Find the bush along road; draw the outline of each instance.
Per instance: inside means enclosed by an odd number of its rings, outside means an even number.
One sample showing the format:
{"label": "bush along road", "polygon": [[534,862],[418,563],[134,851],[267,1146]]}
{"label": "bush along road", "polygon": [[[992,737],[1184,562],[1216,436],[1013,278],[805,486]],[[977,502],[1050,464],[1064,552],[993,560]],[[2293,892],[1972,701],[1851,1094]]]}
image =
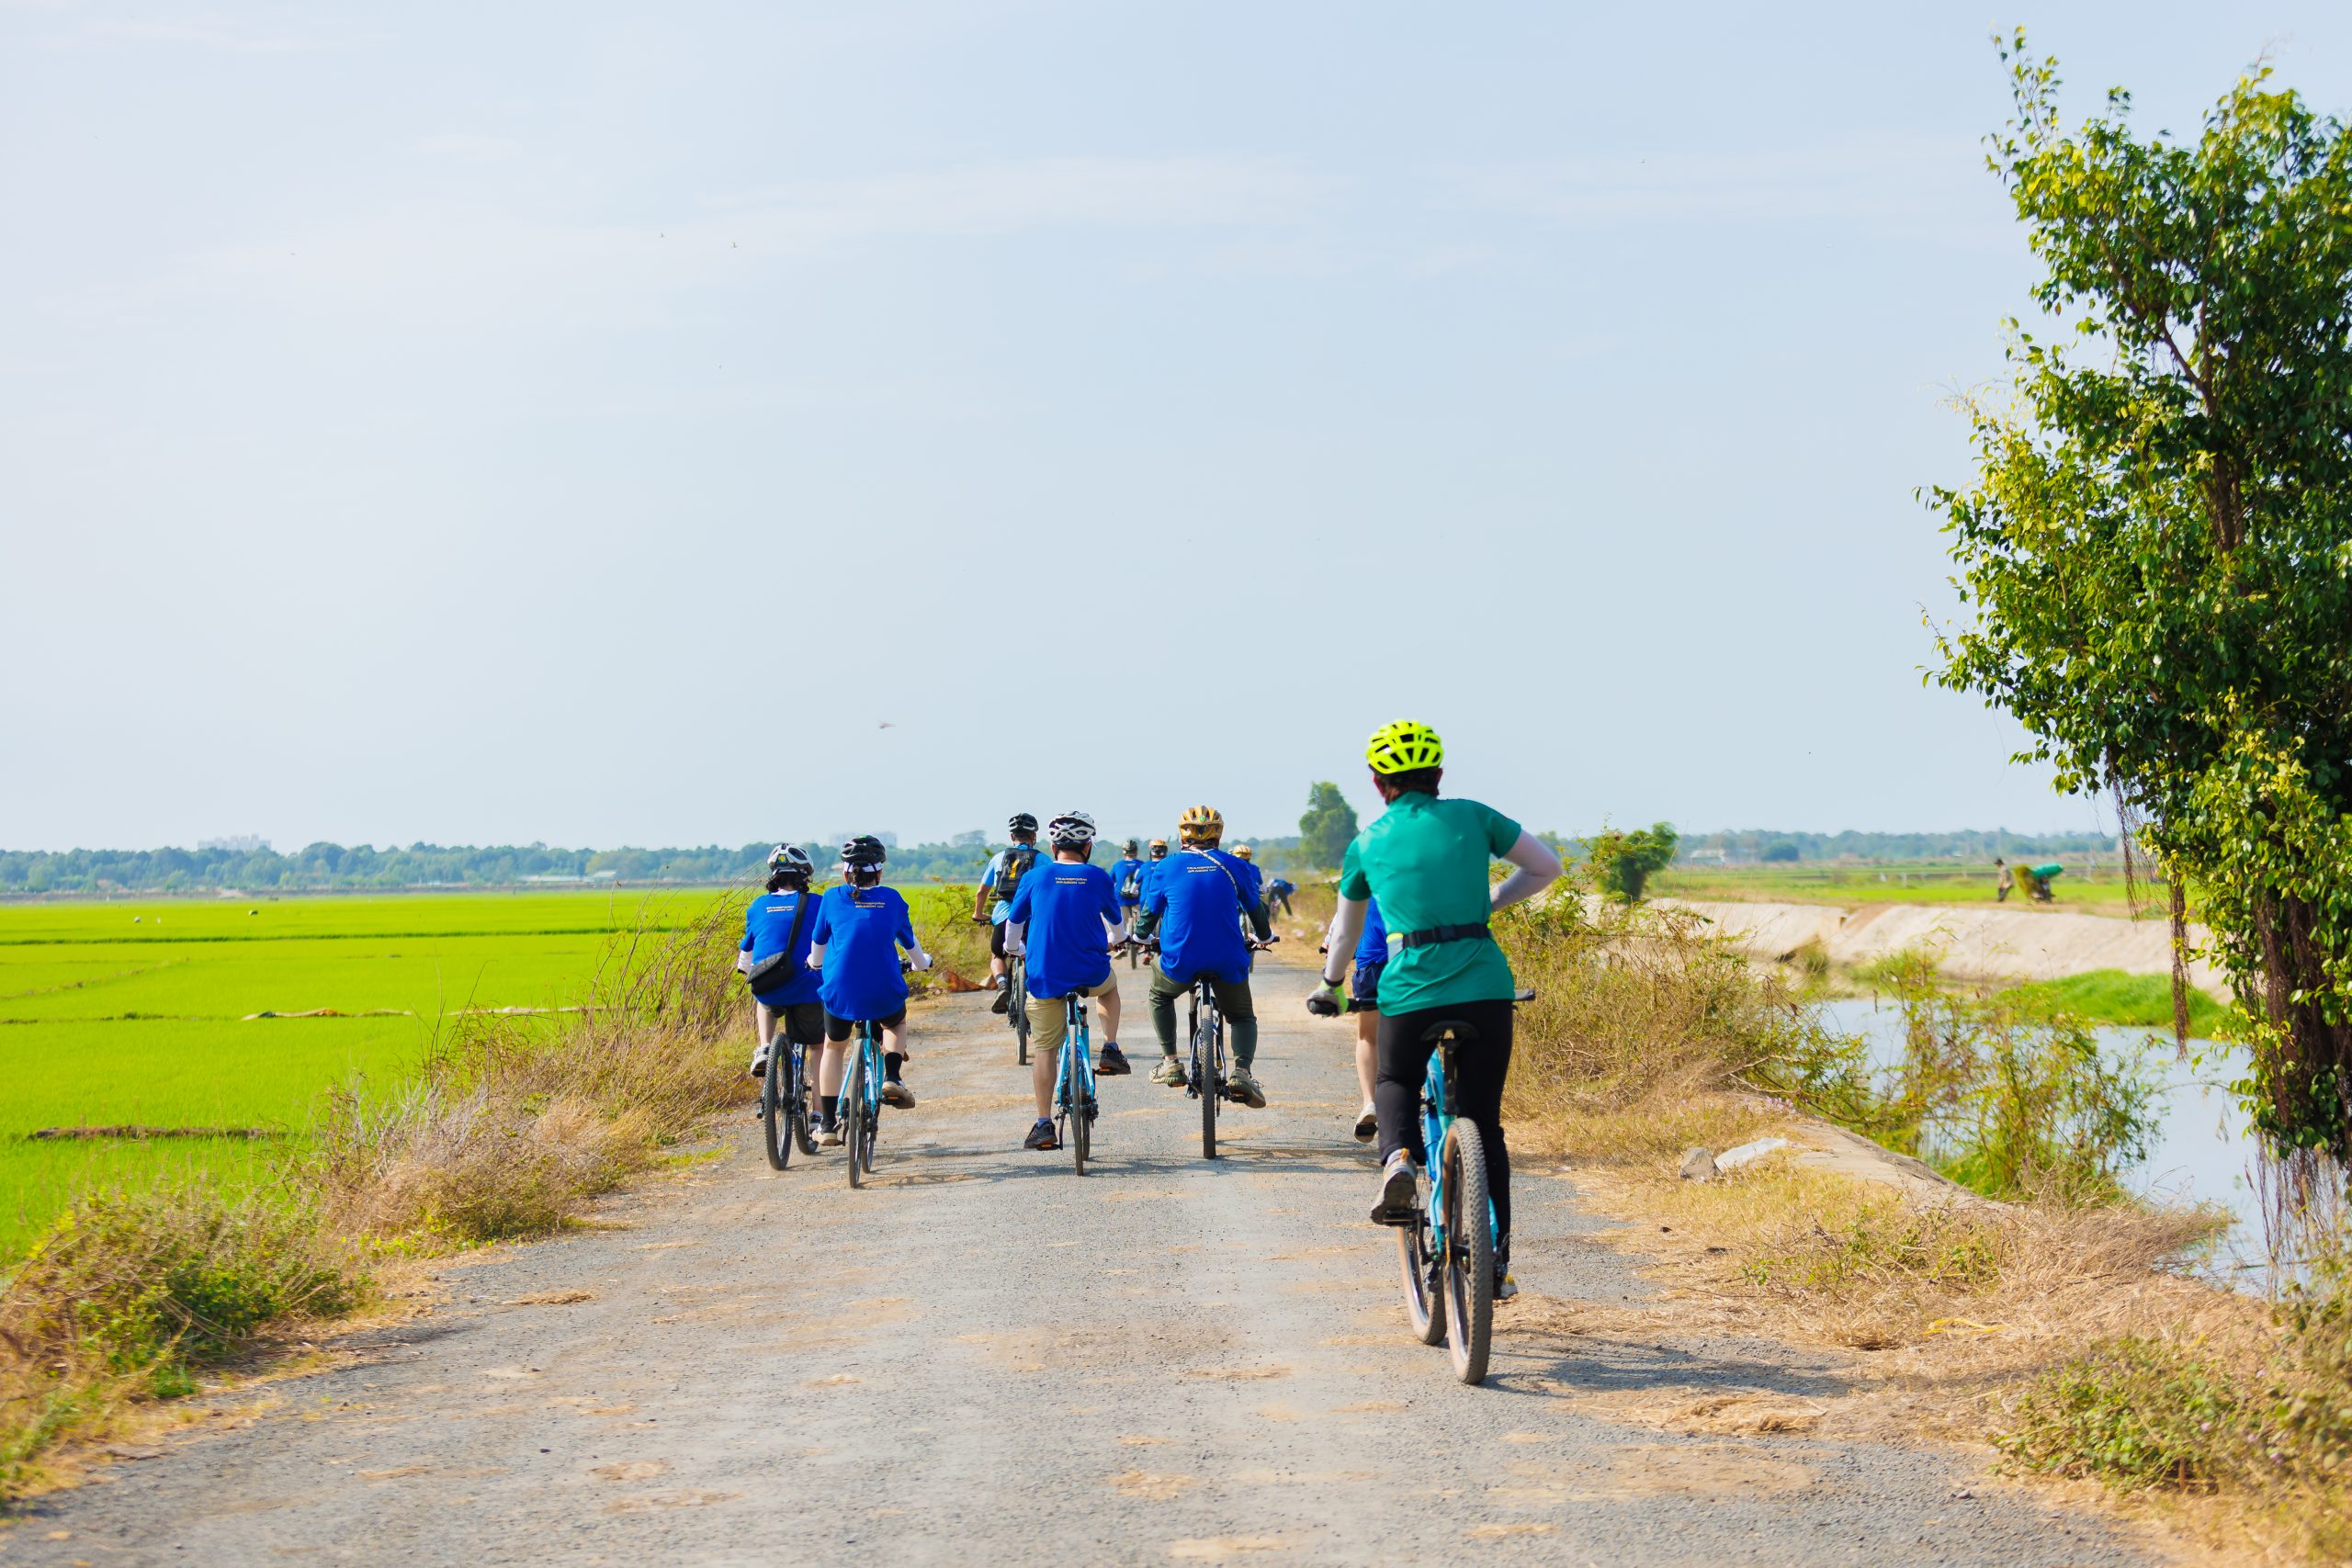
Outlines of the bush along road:
{"label": "bush along road", "polygon": [[1770,1341],[1675,1337],[1645,1325],[1637,1260],[1597,1244],[1571,1181],[1530,1169],[1520,1182],[1519,1301],[1503,1309],[1488,1382],[1470,1389],[1405,1330],[1389,1235],[1366,1224],[1374,1162],[1348,1134],[1356,1105],[1347,1028],[1305,1016],[1306,970],[1270,966],[1260,980],[1267,1111],[1229,1112],[1222,1159],[1202,1160],[1194,1103],[1145,1077],[1152,1049],[1136,973],[1122,967],[1136,1076],[1106,1080],[1090,1174],[1016,1145],[1032,1115],[1009,1031],[971,996],[917,1013],[916,1111],[886,1114],[875,1178],[852,1191],[838,1150],[771,1172],[749,1119],[733,1119],[674,1174],[604,1205],[594,1226],[551,1243],[472,1254],[437,1270],[435,1310],[339,1342],[331,1368],[222,1400],[213,1419],[93,1472],[93,1483],[31,1501],[0,1533],[8,1562],[397,1562],[408,1568],[484,1563],[1398,1562],[1424,1556],[1599,1563],[1785,1562],[2115,1564],[2150,1561],[2130,1538],[1985,1480],[1981,1452],[1762,1431],[1682,1433],[1607,1417],[1610,1408],[1692,1391],[1795,1405],[1841,1392],[1837,1358]]}

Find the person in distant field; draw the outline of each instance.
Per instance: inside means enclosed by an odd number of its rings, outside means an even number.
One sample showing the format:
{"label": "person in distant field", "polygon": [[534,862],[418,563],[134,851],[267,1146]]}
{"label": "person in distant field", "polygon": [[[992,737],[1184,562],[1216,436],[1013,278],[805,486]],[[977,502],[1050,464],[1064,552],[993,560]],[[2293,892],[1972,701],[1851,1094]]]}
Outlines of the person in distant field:
{"label": "person in distant field", "polygon": [[1023,1141],[1025,1149],[1050,1150],[1059,1146],[1051,1101],[1058,1075],[1059,1055],[1069,1039],[1067,998],[1072,994],[1097,998],[1104,1036],[1096,1068],[1099,1076],[1124,1076],[1132,1070],[1116,1043],[1121,1010],[1116,971],[1110,959],[1110,943],[1120,935],[1123,920],[1110,874],[1089,863],[1097,828],[1090,815],[1071,809],[1052,819],[1046,830],[1054,859],[1023,876],[1005,923],[1010,949],[1023,955],[1028,976],[1027,1014],[1036,1048],[1032,1053],[1033,1084],[1038,1118]]}
{"label": "person in distant field", "polygon": [[2055,902],[2051,882],[2064,872],[2063,863],[2051,863],[2031,866],[2022,865],[2007,866],[2002,857],[1996,857],[1994,863],[2000,879],[1996,884],[1996,902],[2005,901],[2013,889],[2038,902]]}
{"label": "person in distant field", "polygon": [[1295,884],[1277,875],[1269,881],[1265,887],[1265,899],[1271,916],[1278,907],[1280,913],[1287,917],[1295,913],[1292,903],[1292,897],[1296,890]]}
{"label": "person in distant field", "polygon": [[761,977],[753,987],[756,1047],[748,1076],[762,1079],[780,1025],[787,1043],[820,1048],[823,1042],[823,1010],[819,995],[819,976],[808,964],[813,937],[809,886],[814,871],[812,859],[797,846],[779,843],[769,858],[765,894],[752,900],[748,909],[737,967],[748,976],[755,966],[776,955],[789,953],[786,963]]}
{"label": "person in distant field", "polygon": [[1010,845],[992,855],[976,890],[972,919],[990,923],[990,986],[999,992],[989,1010],[1001,1015],[1009,1010],[1010,998],[1004,922],[1021,877],[1038,861],[1036,817],[1023,811],[1012,816],[1008,824]]}
{"label": "person in distant field", "polygon": [[1124,845],[1123,857],[1109,869],[1122,917],[1119,937],[1122,942],[1131,935],[1141,901],[1143,878],[1149,863],[1140,858],[1138,841],[1130,839]]}
{"label": "person in distant field", "polygon": [[819,1077],[821,1105],[820,1145],[839,1146],[838,1101],[845,1071],[849,1041],[857,1020],[872,1021],[881,1028],[884,1054],[883,1103],[906,1110],[917,1103],[901,1073],[909,1055],[906,1027],[908,988],[898,953],[904,948],[912,969],[929,969],[932,961],[913,933],[909,905],[896,890],[880,885],[887,848],[873,836],[860,835],[842,847],[844,883],[827,891],[817,906],[809,962],[820,973],[826,1043]]}

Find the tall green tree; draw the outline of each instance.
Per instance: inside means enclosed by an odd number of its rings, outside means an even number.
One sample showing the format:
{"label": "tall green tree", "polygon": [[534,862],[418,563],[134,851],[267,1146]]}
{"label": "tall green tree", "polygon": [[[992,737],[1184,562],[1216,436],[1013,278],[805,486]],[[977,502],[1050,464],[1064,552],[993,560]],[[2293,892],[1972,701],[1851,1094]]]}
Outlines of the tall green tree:
{"label": "tall green tree", "polygon": [[1358,817],[1335,783],[1318,782],[1312,784],[1306,811],[1300,819],[1300,852],[1306,863],[1317,867],[1337,868],[1358,829]]}
{"label": "tall green tree", "polygon": [[2193,141],[2136,134],[2124,91],[2075,130],[2062,127],[2056,62],[2029,57],[2022,32],[2006,48],[2017,118],[1991,140],[1990,165],[2007,188],[2044,275],[2033,290],[2045,336],[2011,324],[2011,386],[1971,405],[1978,473],[1973,488],[1934,491],[1970,615],[1940,635],[1939,681],[2015,714],[2068,792],[2109,792],[2177,889],[2188,883],[2249,1021],[2254,1066],[2243,1089],[2272,1148],[2288,1156],[2352,1156],[2352,133],[2254,70],[2220,100]]}
{"label": "tall green tree", "polygon": [[1586,853],[1598,886],[1606,894],[1630,905],[1643,899],[1649,878],[1673,863],[1679,839],[1672,824],[1661,821],[1647,829],[1625,832],[1608,828],[1591,839]]}

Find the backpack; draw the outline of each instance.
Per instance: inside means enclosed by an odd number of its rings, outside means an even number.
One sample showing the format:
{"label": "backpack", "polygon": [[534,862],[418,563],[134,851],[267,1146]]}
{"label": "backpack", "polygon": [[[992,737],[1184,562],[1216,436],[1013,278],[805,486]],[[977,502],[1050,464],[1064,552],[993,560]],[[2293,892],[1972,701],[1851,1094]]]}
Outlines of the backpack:
{"label": "backpack", "polygon": [[1139,898],[1141,878],[1143,872],[1142,863],[1136,863],[1126,874],[1123,879],[1118,891],[1122,899]]}
{"label": "backpack", "polygon": [[1034,845],[1015,845],[1007,852],[1003,864],[998,873],[993,890],[995,899],[1010,905],[1023,875],[1035,861],[1038,852]]}

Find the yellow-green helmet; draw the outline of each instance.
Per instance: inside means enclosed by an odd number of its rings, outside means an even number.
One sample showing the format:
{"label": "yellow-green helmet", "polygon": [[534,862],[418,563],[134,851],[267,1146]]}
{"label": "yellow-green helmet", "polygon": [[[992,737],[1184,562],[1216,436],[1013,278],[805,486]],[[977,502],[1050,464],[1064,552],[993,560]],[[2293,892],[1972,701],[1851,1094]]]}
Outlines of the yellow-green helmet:
{"label": "yellow-green helmet", "polygon": [[1441,766],[1443,760],[1443,745],[1438,734],[1427,725],[1412,720],[1397,720],[1384,726],[1371,736],[1365,757],[1374,772],[1387,774]]}

